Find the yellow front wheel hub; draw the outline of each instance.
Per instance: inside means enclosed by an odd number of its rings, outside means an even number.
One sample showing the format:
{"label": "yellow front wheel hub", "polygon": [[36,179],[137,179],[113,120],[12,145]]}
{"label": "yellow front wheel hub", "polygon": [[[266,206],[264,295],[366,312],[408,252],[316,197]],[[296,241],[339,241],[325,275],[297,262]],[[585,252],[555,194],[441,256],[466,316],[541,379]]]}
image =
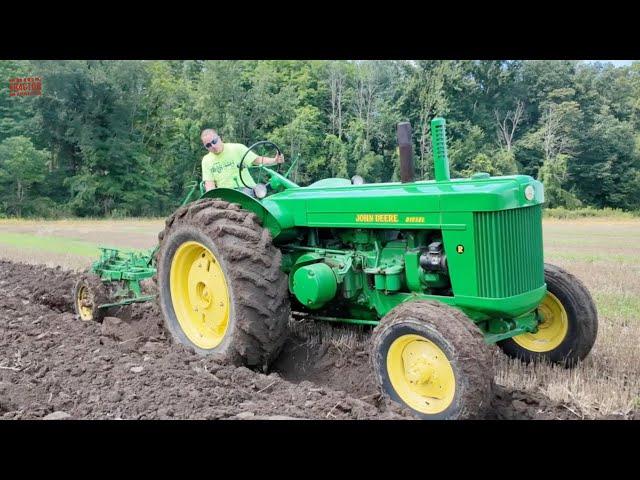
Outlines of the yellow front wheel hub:
{"label": "yellow front wheel hub", "polygon": [[229,292],[224,273],[215,255],[206,246],[194,241],[190,241],[182,244],[175,252],[171,265],[170,274],[170,288],[173,307],[178,321],[182,330],[189,340],[198,347],[204,349],[212,349],[221,343],[228,329],[230,312],[230,301]]}
{"label": "yellow front wheel hub", "polygon": [[529,351],[542,353],[551,351],[558,347],[564,340],[568,332],[569,325],[567,312],[558,298],[549,291],[537,309],[542,318],[542,322],[538,326],[538,331],[535,333],[527,333],[512,337],[515,343]]}
{"label": "yellow front wheel hub", "polygon": [[398,337],[391,345],[387,354],[387,368],[390,381],[394,389],[403,401],[411,408],[425,414],[437,414],[447,409],[453,401],[455,394],[455,376],[451,364],[443,351],[433,342],[422,336],[414,334],[408,334]]}
{"label": "yellow front wheel hub", "polygon": [[78,290],[76,301],[77,303],[77,310],[79,314],[81,320],[86,321],[91,321],[93,318],[93,301],[91,297],[89,289],[86,285],[82,285]]}

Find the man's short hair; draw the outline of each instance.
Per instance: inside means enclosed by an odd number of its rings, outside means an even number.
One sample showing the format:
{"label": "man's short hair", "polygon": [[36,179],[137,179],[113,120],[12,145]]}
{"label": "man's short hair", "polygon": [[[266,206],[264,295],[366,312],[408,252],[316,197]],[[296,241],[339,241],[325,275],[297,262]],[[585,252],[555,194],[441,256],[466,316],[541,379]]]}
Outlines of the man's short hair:
{"label": "man's short hair", "polygon": [[218,134],[216,130],[212,129],[206,129],[201,132],[201,139],[206,135],[213,134],[217,136]]}

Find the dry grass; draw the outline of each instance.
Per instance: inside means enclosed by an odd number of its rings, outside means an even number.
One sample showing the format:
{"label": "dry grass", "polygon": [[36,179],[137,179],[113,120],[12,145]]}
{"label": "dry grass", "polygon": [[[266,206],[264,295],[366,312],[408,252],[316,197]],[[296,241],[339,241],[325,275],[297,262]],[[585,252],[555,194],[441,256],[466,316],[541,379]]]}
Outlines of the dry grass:
{"label": "dry grass", "polygon": [[350,325],[331,322],[319,321],[311,321],[300,318],[291,318],[289,322],[289,328],[292,333],[305,340],[312,347],[323,344],[327,344],[335,348],[340,351],[353,351],[366,349],[369,343],[372,327],[368,326]]}
{"label": "dry grass", "polygon": [[599,313],[599,328],[597,340],[591,353],[582,364],[572,370],[546,365],[524,365],[500,355],[497,359],[497,383],[512,388],[541,392],[554,400],[579,405],[585,418],[592,418],[611,415],[629,416],[631,412],[640,410],[640,245],[636,242],[640,235],[640,221],[617,220],[607,221],[599,218],[594,220],[545,221],[545,260],[566,269],[581,279],[593,296]]}

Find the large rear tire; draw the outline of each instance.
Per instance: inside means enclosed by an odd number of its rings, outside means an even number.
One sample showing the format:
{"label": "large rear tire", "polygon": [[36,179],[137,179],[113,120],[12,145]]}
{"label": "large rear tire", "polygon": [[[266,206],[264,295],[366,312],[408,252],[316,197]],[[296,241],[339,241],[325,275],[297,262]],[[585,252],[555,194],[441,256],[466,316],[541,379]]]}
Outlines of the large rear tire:
{"label": "large rear tire", "polygon": [[167,328],[177,342],[191,347],[200,354],[214,356],[220,362],[266,368],[278,355],[287,337],[287,324],[290,314],[288,298],[287,277],[281,270],[281,252],[272,244],[270,232],[261,227],[255,214],[241,209],[239,205],[216,199],[201,199],[177,210],[167,221],[164,231],[159,234],[160,246],[158,257],[158,282],[160,302]]}
{"label": "large rear tire", "polygon": [[539,311],[543,319],[536,334],[526,333],[497,343],[508,356],[527,362],[547,361],[569,367],[573,367],[588,355],[596,340],[598,325],[597,311],[590,293],[578,278],[561,268],[551,264],[545,264],[544,270],[548,293],[539,306]]}
{"label": "large rear tire", "polygon": [[428,301],[414,301],[399,305],[390,311],[375,328],[373,332],[371,358],[376,379],[384,396],[410,409],[418,419],[454,419],[483,418],[490,406],[493,388],[493,363],[490,349],[478,327],[462,312],[440,302]]}

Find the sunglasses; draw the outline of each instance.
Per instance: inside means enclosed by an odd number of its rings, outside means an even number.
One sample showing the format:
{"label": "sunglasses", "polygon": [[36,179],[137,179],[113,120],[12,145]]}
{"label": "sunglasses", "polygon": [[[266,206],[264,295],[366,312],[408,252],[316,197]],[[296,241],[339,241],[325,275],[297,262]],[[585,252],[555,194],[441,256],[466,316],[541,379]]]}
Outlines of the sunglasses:
{"label": "sunglasses", "polygon": [[207,149],[218,143],[219,139],[219,137],[217,137],[209,143],[204,144],[205,148],[207,148]]}

